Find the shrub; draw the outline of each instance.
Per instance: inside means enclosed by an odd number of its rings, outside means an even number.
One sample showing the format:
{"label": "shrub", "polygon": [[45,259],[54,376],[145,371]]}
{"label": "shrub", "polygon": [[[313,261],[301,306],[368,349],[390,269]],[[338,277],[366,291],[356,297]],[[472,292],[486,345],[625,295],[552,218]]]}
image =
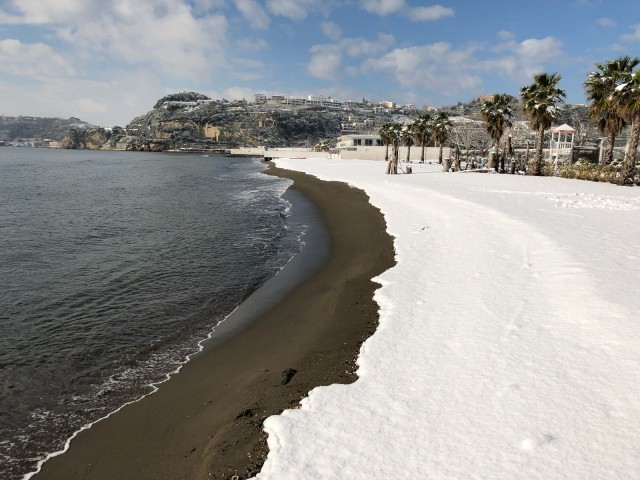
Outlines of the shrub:
{"label": "shrub", "polygon": [[[620,165],[606,165],[594,164],[588,161],[581,161],[582,159],[572,165],[560,165],[555,173],[552,164],[546,163],[543,168],[543,175],[550,176],[558,176],[564,178],[584,180],[599,182],[605,182],[619,184]],[[640,185],[640,178],[636,177],[635,183]]]}

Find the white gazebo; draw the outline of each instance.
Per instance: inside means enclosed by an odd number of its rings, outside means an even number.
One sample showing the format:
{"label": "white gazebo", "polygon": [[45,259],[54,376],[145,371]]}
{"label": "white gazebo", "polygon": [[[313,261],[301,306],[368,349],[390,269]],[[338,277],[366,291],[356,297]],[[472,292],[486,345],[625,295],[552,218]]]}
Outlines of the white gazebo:
{"label": "white gazebo", "polygon": [[576,130],[567,124],[564,124],[551,130],[551,136],[549,152],[549,161],[553,163],[555,168],[560,161],[568,161],[570,164],[572,160],[572,155]]}

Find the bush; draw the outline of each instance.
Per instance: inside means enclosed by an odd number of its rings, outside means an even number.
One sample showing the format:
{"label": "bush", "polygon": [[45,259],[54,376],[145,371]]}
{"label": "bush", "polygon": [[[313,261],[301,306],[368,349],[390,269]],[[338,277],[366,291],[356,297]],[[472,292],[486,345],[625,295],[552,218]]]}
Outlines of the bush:
{"label": "bush", "polygon": [[[543,168],[543,175],[548,176],[558,176],[564,178],[584,180],[599,182],[604,182],[620,184],[620,165],[610,165],[606,166],[580,160],[572,165],[560,165],[555,173],[552,164],[546,162]],[[640,178],[636,177],[635,183],[640,185]]]}

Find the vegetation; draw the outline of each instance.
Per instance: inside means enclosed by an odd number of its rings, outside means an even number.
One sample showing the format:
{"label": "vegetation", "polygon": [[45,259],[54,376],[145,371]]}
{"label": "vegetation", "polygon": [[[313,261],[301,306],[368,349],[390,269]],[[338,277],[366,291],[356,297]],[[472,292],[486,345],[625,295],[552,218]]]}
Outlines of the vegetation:
{"label": "vegetation", "polygon": [[631,185],[635,184],[637,151],[640,138],[640,70],[636,70],[635,73],[629,72],[618,72],[622,77],[622,82],[617,88],[611,100],[612,105],[615,111],[619,113],[628,123],[631,123],[631,130],[620,174],[619,184],[624,185]]}
{"label": "vegetation", "polygon": [[420,162],[424,164],[425,158],[425,148],[431,137],[431,122],[432,118],[429,113],[425,113],[416,118],[413,122],[410,127],[417,144],[421,147],[421,157]]}
{"label": "vegetation", "polygon": [[556,73],[548,74],[547,72],[534,75],[534,82],[527,86],[522,87],[520,91],[523,111],[530,119],[530,124],[532,129],[537,132],[535,152],[533,163],[529,169],[529,173],[533,175],[541,175],[543,164],[543,143],[545,130],[549,128],[557,118],[559,113],[559,105],[567,95],[564,90],[557,88],[557,85],[562,77]]}
{"label": "vegetation", "polygon": [[549,176],[555,175],[564,178],[584,180],[600,182],[616,183],[619,176],[619,169],[612,165],[601,165],[588,162],[579,161],[571,165],[560,165],[556,171],[551,164],[546,164],[543,170],[543,174]]}
{"label": "vegetation", "polygon": [[409,162],[410,160],[410,154],[411,148],[415,143],[413,133],[410,126],[404,126],[401,134],[402,142],[407,148],[406,161]]}
{"label": "vegetation", "polygon": [[154,108],[160,108],[166,102],[196,102],[199,100],[212,100],[208,96],[194,92],[181,92],[167,95],[158,100],[154,106]]}
{"label": "vegetation", "polygon": [[497,169],[498,163],[500,142],[506,128],[512,126],[511,119],[513,115],[513,110],[511,98],[505,94],[495,94],[493,99],[484,101],[481,108],[481,114],[488,134],[495,143],[495,164],[488,167]]}
{"label": "vegetation", "polygon": [[61,141],[70,128],[86,128],[91,127],[91,125],[77,118],[72,117],[67,119],[57,118],[34,117],[22,116],[15,117],[7,116],[0,116],[0,140],[5,141],[15,141],[23,139],[47,139]]}
{"label": "vegetation", "polygon": [[615,138],[622,130],[626,124],[625,120],[612,101],[616,93],[616,89],[620,86],[626,76],[640,63],[640,59],[623,56],[611,61],[595,65],[597,70],[589,74],[583,85],[590,105],[589,111],[590,117],[598,122],[599,129],[607,138],[606,148],[603,161],[603,165],[609,165],[613,162],[614,144]]}
{"label": "vegetation", "polygon": [[443,148],[445,143],[449,137],[452,126],[452,122],[448,112],[444,111],[439,111],[435,117],[433,117],[430,123],[433,137],[439,147],[439,158],[438,163],[442,164],[443,160]]}
{"label": "vegetation", "polygon": [[[395,123],[386,123],[380,128],[379,132],[382,141],[386,148],[385,160],[387,164],[386,171],[387,174],[398,174],[398,161],[399,145],[401,140],[402,130],[402,125]],[[393,147],[391,156],[388,155],[389,146]]]}

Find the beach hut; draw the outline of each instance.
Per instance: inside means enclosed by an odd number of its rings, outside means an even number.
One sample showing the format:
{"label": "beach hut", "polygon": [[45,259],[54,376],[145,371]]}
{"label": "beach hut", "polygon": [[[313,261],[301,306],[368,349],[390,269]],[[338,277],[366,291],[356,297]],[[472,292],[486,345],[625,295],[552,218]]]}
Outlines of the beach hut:
{"label": "beach hut", "polygon": [[553,163],[556,169],[559,162],[565,162],[572,163],[572,157],[576,130],[567,124],[564,124],[551,130],[551,136],[549,152],[549,161]]}

